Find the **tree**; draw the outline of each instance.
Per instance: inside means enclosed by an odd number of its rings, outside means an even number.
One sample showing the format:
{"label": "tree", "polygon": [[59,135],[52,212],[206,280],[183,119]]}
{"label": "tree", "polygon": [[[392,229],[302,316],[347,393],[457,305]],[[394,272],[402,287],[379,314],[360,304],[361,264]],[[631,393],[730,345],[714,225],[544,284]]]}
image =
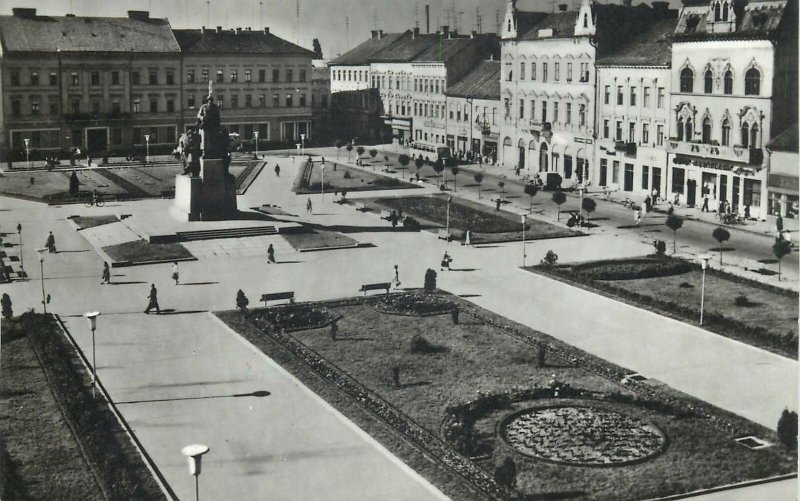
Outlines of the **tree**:
{"label": "tree", "polygon": [[538,192],[538,187],[533,183],[527,183],[524,188],[524,193],[529,196],[530,202],[529,209],[529,213],[532,213],[533,198]]}
{"label": "tree", "polygon": [[[433,167],[434,171],[436,172],[437,176],[440,176],[444,169],[444,163],[443,159],[440,157],[434,162]],[[443,181],[438,181],[438,177],[437,180],[440,186],[443,184]]]}
{"label": "tree", "polygon": [[360,159],[364,152],[365,152],[365,148],[362,146],[358,146],[356,149],[357,155],[357,159]]}
{"label": "tree", "polygon": [[404,178],[404,172],[407,168],[410,162],[410,157],[406,154],[402,154],[398,156],[398,161],[402,167],[401,173]]}
{"label": "tree", "polygon": [[344,145],[342,140],[337,139],[334,144],[334,145],[337,149],[337,160],[339,159],[339,155],[341,147]]}
{"label": "tree", "polygon": [[777,434],[781,443],[788,448],[793,449],[797,448],[798,418],[798,414],[785,408],[778,422],[777,429]]}
{"label": "tree", "polygon": [[421,156],[420,156],[415,159],[416,175],[419,180],[419,174],[420,170],[424,165],[425,163]]}
{"label": "tree", "polygon": [[783,226],[783,221],[782,217],[780,213],[778,213],[776,220],[776,228],[778,233],[780,234],[783,230],[784,224]]}
{"label": "tree", "polygon": [[348,143],[346,147],[346,149],[348,152],[348,163],[350,162],[351,158],[351,153],[353,149],[353,145],[350,143]]}
{"label": "tree", "polygon": [[683,219],[675,214],[672,214],[667,217],[665,224],[672,230],[674,235],[673,240],[673,254],[677,253],[676,252],[676,239],[677,231],[682,227],[683,223]]}
{"label": "tree", "polygon": [[582,208],[587,214],[587,222],[588,220],[590,215],[596,208],[596,203],[594,199],[590,198],[583,198],[582,204]]}
{"label": "tree", "polygon": [[552,197],[552,201],[558,206],[558,210],[557,221],[560,221],[560,206],[566,202],[567,197],[561,190],[553,192]]}
{"label": "tree", "polygon": [[13,315],[12,306],[12,302],[9,295],[7,293],[3,293],[0,299],[0,305],[2,308],[2,318],[10,319]]}
{"label": "tree", "polygon": [[723,250],[722,247],[722,243],[730,239],[730,233],[725,229],[721,227],[718,227],[713,230],[712,235],[713,238],[718,241],[719,245],[720,261],[720,267],[722,267],[722,254]]}
{"label": "tree", "polygon": [[424,288],[425,292],[431,293],[435,291],[437,285],[436,281],[437,277],[437,273],[432,269],[428,268],[426,271],[424,278]]}
{"label": "tree", "polygon": [[370,157],[374,159],[377,156],[378,152],[377,150],[373,148],[374,149],[370,149],[369,152]]}
{"label": "tree", "polygon": [[316,37],[312,41],[312,45],[314,54],[313,59],[323,59],[323,55],[320,42]]}
{"label": "tree", "polygon": [[74,197],[78,195],[80,182],[79,181],[77,175],[75,171],[73,171],[69,179],[69,194]]}
{"label": "tree", "polygon": [[451,166],[451,171],[453,176],[454,186],[454,191],[457,191],[457,184],[456,177],[459,172],[459,168],[458,167],[454,165],[455,166]]}
{"label": "tree", "polygon": [[242,313],[246,312],[249,301],[244,292],[240,289],[237,293],[236,298],[236,306]]}
{"label": "tree", "polygon": [[478,185],[478,197],[480,200],[481,196],[481,184],[484,178],[482,173],[475,173],[474,178],[475,181]]}
{"label": "tree", "polygon": [[791,253],[791,244],[779,235],[776,239],[774,245],[773,243],[772,250],[774,255],[778,261],[778,280],[781,281],[781,262],[782,258]]}

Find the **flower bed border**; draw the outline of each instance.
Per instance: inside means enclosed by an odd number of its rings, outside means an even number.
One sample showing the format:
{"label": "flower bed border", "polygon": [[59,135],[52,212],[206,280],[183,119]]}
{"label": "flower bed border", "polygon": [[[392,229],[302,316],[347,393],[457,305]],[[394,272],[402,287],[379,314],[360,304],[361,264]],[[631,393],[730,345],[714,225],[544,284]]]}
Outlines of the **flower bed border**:
{"label": "flower bed border", "polygon": [[[412,317],[425,317],[452,314],[452,312],[459,310],[459,305],[447,301],[450,305],[449,309],[444,309],[440,311],[424,312],[406,312],[395,309],[390,306],[382,298],[379,300],[370,302],[368,306],[375,311],[382,314]],[[409,296],[413,295],[418,296],[420,293],[408,292],[403,293],[403,295]],[[435,295],[435,297],[444,297],[440,295]]]}
{"label": "flower bed border", "polygon": [[324,321],[318,324],[308,325],[300,327],[287,329],[276,325],[266,319],[263,319],[275,328],[275,327],[279,327],[285,332],[298,332],[302,331],[322,328],[331,324],[335,320],[335,316],[331,314],[329,310],[324,306],[320,306],[318,303],[306,302],[296,303],[284,304],[267,307],[254,308],[249,311],[251,315],[268,310],[286,309],[293,308],[300,306],[312,305],[323,310],[326,317]]}

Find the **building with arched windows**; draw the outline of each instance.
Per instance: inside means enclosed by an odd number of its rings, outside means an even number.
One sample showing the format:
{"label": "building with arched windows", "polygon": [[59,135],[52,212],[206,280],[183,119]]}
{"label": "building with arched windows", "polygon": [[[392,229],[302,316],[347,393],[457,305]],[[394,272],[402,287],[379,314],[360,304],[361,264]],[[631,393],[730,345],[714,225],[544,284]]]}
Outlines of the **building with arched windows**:
{"label": "building with arched windows", "polygon": [[796,121],[797,95],[797,29],[795,3],[779,0],[740,2],[715,0],[686,3],[680,13],[672,44],[672,84],[669,136],[667,143],[669,175],[668,190],[670,196],[690,205],[700,205],[707,195],[711,211],[721,205],[744,214],[746,206],[753,217],[764,217],[767,213],[767,173],[764,148],[771,137]]}

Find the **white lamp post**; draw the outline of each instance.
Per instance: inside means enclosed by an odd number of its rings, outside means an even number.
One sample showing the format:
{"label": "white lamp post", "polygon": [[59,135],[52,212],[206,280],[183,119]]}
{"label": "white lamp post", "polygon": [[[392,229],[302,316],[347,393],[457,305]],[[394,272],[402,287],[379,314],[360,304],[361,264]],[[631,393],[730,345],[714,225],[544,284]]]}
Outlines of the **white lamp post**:
{"label": "white lamp post", "polygon": [[523,258],[523,269],[526,265],[526,249],[525,230],[527,217],[526,213],[521,215],[522,231],[522,236]]}
{"label": "white lamp post", "polygon": [[300,134],[301,140],[301,155],[304,155],[304,143],[306,136],[305,132]]}
{"label": "white lamp post", "polygon": [[707,255],[702,255],[704,256],[699,256],[702,272],[701,300],[700,319],[700,325],[703,326],[704,310],[704,296],[705,282],[706,270],[710,261],[711,257]]}
{"label": "white lamp post", "polygon": [[195,477],[196,493],[196,501],[199,501],[199,476],[201,472],[201,464],[202,456],[211,450],[208,446],[200,444],[194,444],[184,447],[181,451],[182,454],[187,457],[189,469],[189,473]]}
{"label": "white lamp post", "polygon": [[323,160],[321,164],[321,199],[324,204],[324,170],[326,166],[324,160]]}
{"label": "white lamp post", "polygon": [[452,201],[452,196],[451,196],[447,198],[446,225],[446,241],[449,246],[450,238],[449,226],[450,220],[450,205]]}
{"label": "white lamp post", "polygon": [[150,134],[145,134],[144,136],[146,143],[146,155],[145,162],[146,164],[149,163],[149,146]]}
{"label": "white lamp post", "polygon": [[40,248],[42,249],[37,249],[38,255],[39,253],[40,271],[41,284],[42,300],[43,312],[46,316],[47,313],[46,308],[46,299],[44,283],[44,273],[43,269],[44,257],[44,252],[48,250],[47,248]]}
{"label": "white lamp post", "polygon": [[92,332],[92,382],[93,398],[95,397],[96,391],[96,359],[95,338],[96,324],[97,318],[100,314],[100,312],[88,312],[83,315],[88,319],[91,332]]}
{"label": "white lamp post", "polygon": [[258,141],[259,135],[259,131],[254,131],[253,134],[254,134],[256,153],[256,157],[258,157],[259,153],[259,146]]}
{"label": "white lamp post", "polygon": [[31,167],[30,162],[29,151],[30,143],[30,139],[28,138],[24,138],[26,139],[23,139],[25,146],[27,167],[29,168]]}
{"label": "white lamp post", "polygon": [[301,156],[301,143],[296,143],[297,153],[298,156]]}
{"label": "white lamp post", "polygon": [[585,188],[582,184],[578,187],[579,197],[579,227],[583,226],[583,199]]}
{"label": "white lamp post", "polygon": [[19,250],[20,264],[21,270],[24,276],[24,261],[23,248],[22,239],[21,235],[22,227],[21,223],[18,223],[17,228],[19,239]]}

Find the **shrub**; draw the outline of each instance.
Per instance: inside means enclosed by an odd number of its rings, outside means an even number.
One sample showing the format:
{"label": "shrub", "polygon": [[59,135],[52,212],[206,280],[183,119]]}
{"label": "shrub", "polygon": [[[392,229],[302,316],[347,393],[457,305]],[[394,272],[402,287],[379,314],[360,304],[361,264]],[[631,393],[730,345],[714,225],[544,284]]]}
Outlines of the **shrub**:
{"label": "shrub", "polygon": [[793,411],[788,411],[788,409],[784,409],[778,422],[777,429],[777,434],[781,443],[788,448],[793,449],[797,448],[798,418],[798,414]]}
{"label": "shrub", "polygon": [[435,291],[437,287],[436,281],[437,275],[434,270],[429,268],[425,273],[424,282],[424,290],[430,293]]}
{"label": "shrub", "polygon": [[13,318],[12,302],[9,295],[7,293],[3,293],[0,300],[0,304],[2,307],[2,317],[8,319]]}
{"label": "shrub", "polygon": [[78,195],[79,187],[80,184],[77,175],[75,171],[73,171],[69,179],[69,194],[74,197]]}
{"label": "shrub", "polygon": [[412,217],[408,216],[404,218],[403,222],[403,226],[409,228],[413,229],[417,229],[420,227],[420,223],[415,219]]}
{"label": "shrub", "polygon": [[548,191],[552,191],[560,189],[563,178],[559,174],[555,173],[547,173],[546,178],[546,182],[544,190]]}
{"label": "shrub", "polygon": [[410,349],[411,353],[421,354],[442,353],[447,351],[447,348],[443,346],[433,344],[421,335],[416,335],[412,337]]}
{"label": "shrub", "polygon": [[548,250],[544,258],[542,259],[541,264],[547,266],[555,266],[558,260],[558,256],[553,250]]}
{"label": "shrub", "polygon": [[351,179],[352,178],[352,174],[348,171],[345,171],[343,175],[343,178],[347,179]]}
{"label": "shrub", "polygon": [[738,294],[734,300],[734,305],[738,307],[746,307],[751,305],[751,303],[749,299],[746,295],[742,294]]}
{"label": "shrub", "polygon": [[240,289],[237,293],[236,300],[236,305],[239,310],[243,313],[247,310],[247,306],[249,305],[249,300],[246,296],[244,292]]}
{"label": "shrub", "polygon": [[656,256],[665,256],[666,252],[666,242],[662,240],[655,240],[654,239],[653,244],[655,251]]}
{"label": "shrub", "polygon": [[554,192],[552,196],[552,201],[558,205],[558,210],[557,221],[560,221],[560,206],[566,202],[566,196],[563,192],[559,190]]}
{"label": "shrub", "polygon": [[685,261],[677,259],[645,259],[644,258],[581,264],[573,267],[573,271],[582,276],[594,280],[625,280],[671,276],[686,273],[692,270],[692,265]]}
{"label": "shrub", "polygon": [[500,466],[495,469],[494,476],[494,480],[499,486],[511,489],[515,486],[517,470],[515,463],[511,457],[506,457]]}

